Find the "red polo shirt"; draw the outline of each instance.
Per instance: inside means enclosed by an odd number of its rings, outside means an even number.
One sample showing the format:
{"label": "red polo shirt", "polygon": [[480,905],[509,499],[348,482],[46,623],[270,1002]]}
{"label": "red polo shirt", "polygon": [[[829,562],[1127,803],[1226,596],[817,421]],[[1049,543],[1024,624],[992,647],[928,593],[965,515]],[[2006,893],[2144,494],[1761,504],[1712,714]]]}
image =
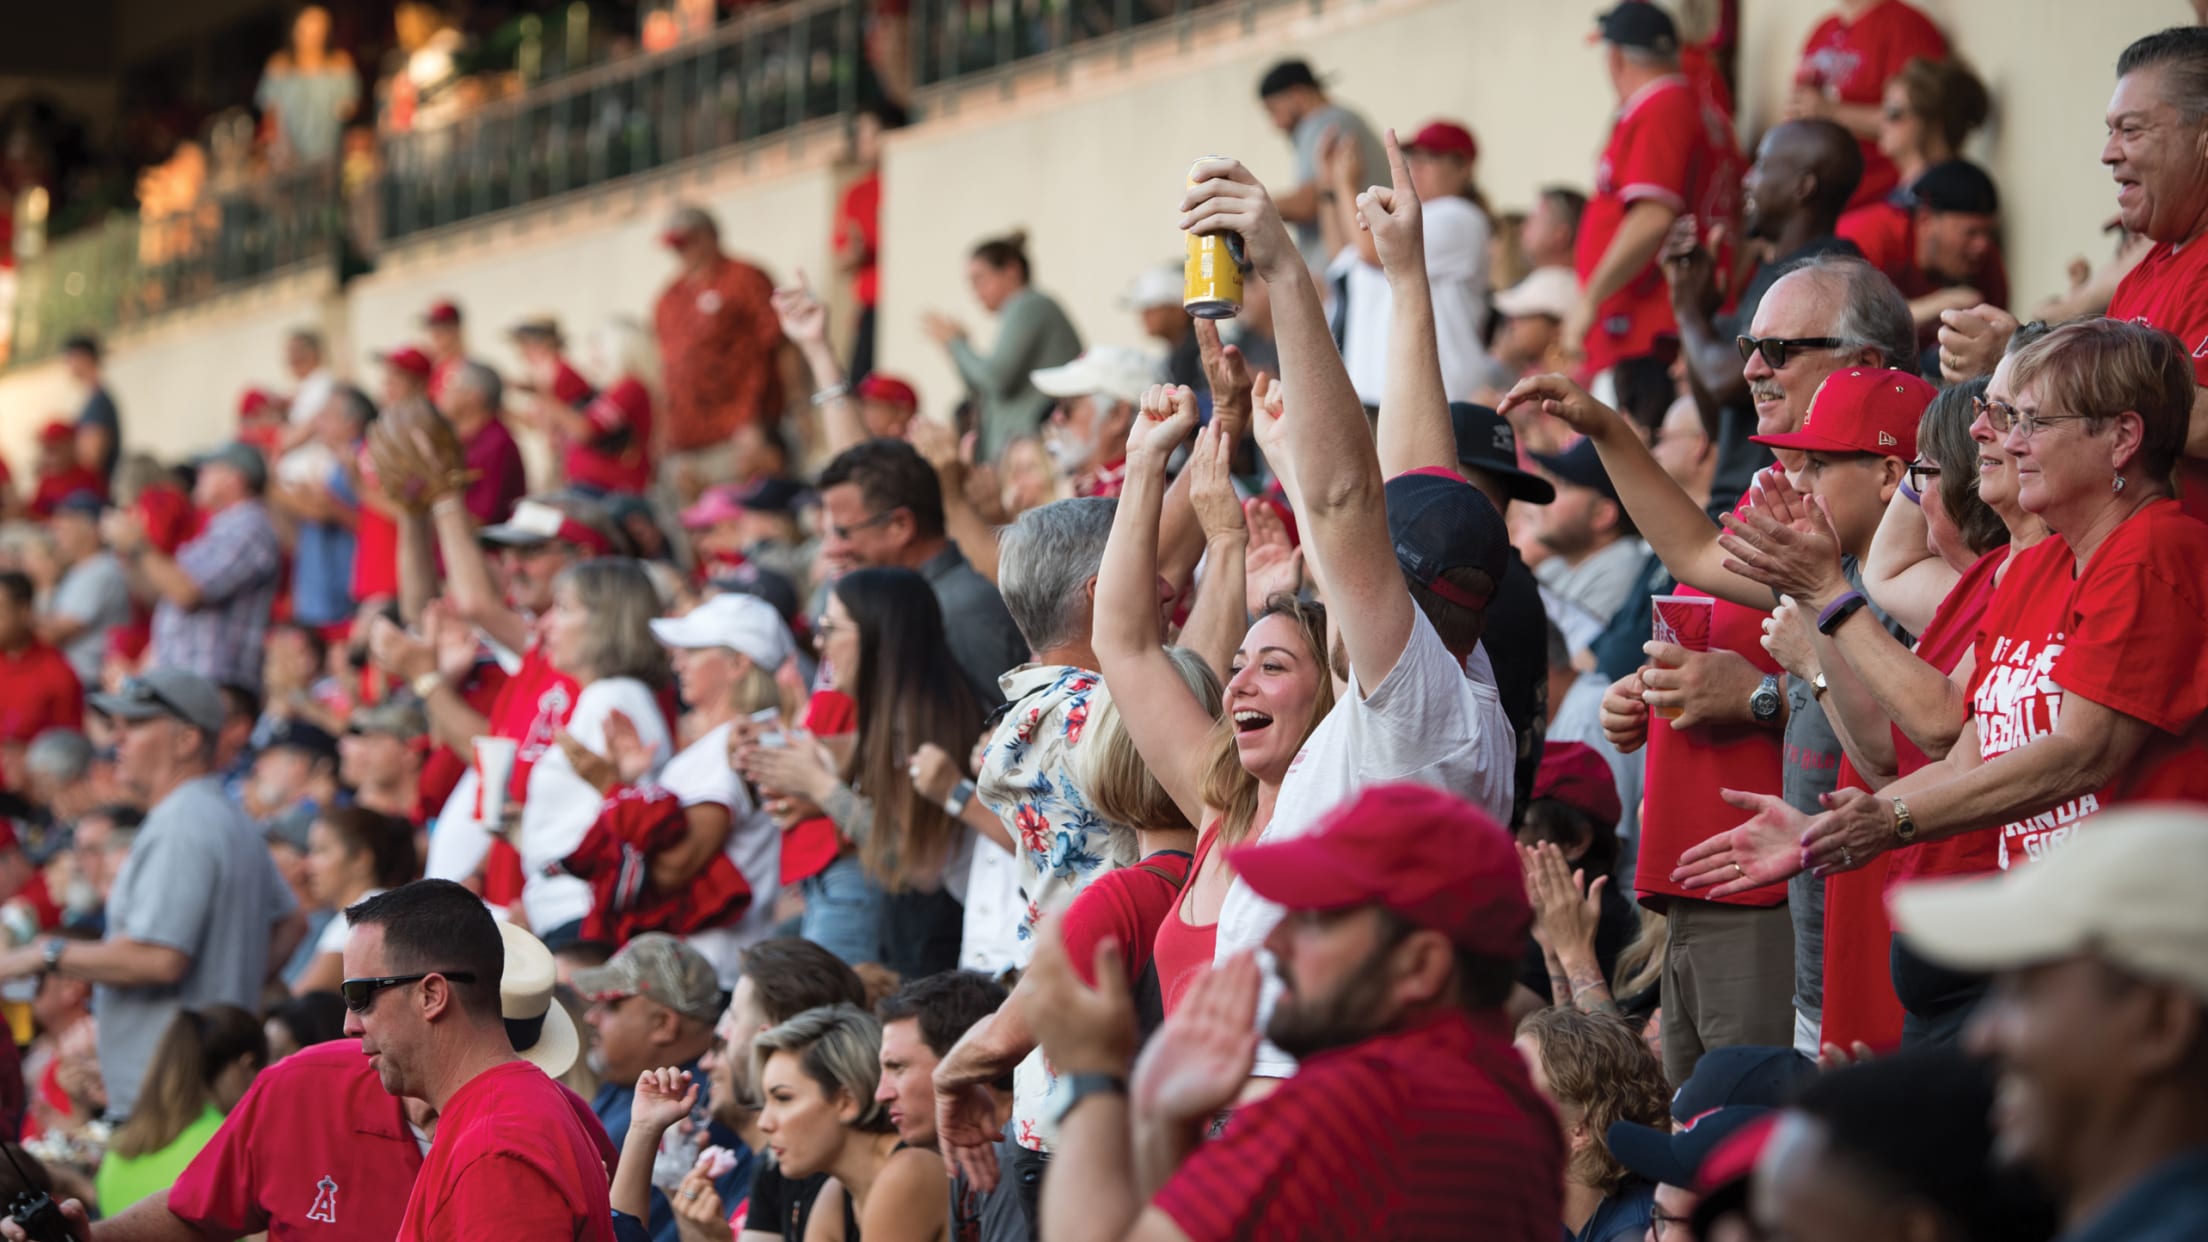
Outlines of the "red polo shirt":
{"label": "red polo shirt", "polygon": [[396,1236],[400,1242],[479,1238],[563,1239],[575,1242],[613,1242],[609,1177],[615,1156],[602,1126],[586,1111],[577,1116],[577,1098],[530,1063],[515,1061],[486,1071],[468,1082],[447,1102],[433,1147],[415,1182]]}
{"label": "red polo shirt", "polygon": [[[1836,11],[1816,27],[1805,44],[1795,75],[1796,85],[1812,87],[1847,104],[1874,105],[1881,102],[1885,84],[1913,57],[1942,61],[1949,55],[1946,39],[1926,15],[1900,0],[1883,0],[1851,22]],[[1875,138],[1858,138],[1864,159],[1864,176],[1850,202],[1850,207],[1877,202],[1896,187],[1898,176],[1894,165],[1878,150]]]}
{"label": "red polo shirt", "polygon": [[27,743],[47,729],[57,727],[82,728],[84,704],[81,682],[63,655],[56,649],[33,638],[26,646],[12,653],[0,649],[0,724],[0,743]]}
{"label": "red polo shirt", "polygon": [[1153,1200],[1194,1241],[1291,1237],[1386,1238],[1406,1242],[1476,1237],[1492,1242],[1554,1242],[1561,1213],[1564,1152],[1554,1111],[1534,1090],[1501,1016],[1435,1013],[1404,1029],[1311,1057],[1277,1091],[1237,1112],[1224,1135],[1199,1147]]}
{"label": "red polo shirt", "polygon": [[[400,1101],[387,1093],[355,1040],[340,1040],[309,1047],[267,1068],[169,1191],[168,1207],[174,1214],[206,1232],[232,1238],[266,1230],[272,1242],[293,1240],[388,1239],[398,1234],[410,1191],[424,1162]],[[584,1100],[561,1089],[577,1122],[593,1128],[604,1160],[613,1161],[615,1153]]]}
{"label": "red polo shirt", "polygon": [[[2131,320],[2174,334],[2191,355],[2197,385],[2208,385],[2208,245],[2197,238],[2181,245],[2158,243],[2120,282],[2109,305],[2108,317]],[[2181,501],[2187,514],[2208,521],[2208,464],[2188,456],[2181,464]]]}

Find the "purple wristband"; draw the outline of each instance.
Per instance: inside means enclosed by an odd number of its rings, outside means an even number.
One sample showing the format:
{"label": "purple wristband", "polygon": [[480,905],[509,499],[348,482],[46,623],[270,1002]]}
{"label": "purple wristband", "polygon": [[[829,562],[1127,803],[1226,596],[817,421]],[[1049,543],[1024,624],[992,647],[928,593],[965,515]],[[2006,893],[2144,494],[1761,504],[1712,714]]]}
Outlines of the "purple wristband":
{"label": "purple wristband", "polygon": [[1899,492],[1908,502],[1921,506],[1922,500],[1921,496],[1909,483],[1905,477],[1899,484]]}
{"label": "purple wristband", "polygon": [[1820,612],[1816,625],[1819,632],[1829,635],[1837,622],[1855,609],[1868,603],[1867,599],[1859,592],[1851,590],[1840,597]]}

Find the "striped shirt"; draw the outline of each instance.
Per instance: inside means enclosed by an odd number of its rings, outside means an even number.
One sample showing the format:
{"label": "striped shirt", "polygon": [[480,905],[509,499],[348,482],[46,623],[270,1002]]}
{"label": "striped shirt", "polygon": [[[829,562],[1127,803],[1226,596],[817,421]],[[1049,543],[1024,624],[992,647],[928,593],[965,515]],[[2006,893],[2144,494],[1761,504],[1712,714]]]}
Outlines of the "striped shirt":
{"label": "striped shirt", "polygon": [[1500,1013],[1475,1016],[1453,1011],[1415,1019],[1408,1027],[1310,1058],[1274,1093],[1237,1112],[1224,1134],[1195,1151],[1154,1200],[1194,1242],[1234,1239],[1387,1238],[1394,1242],[1478,1237],[1489,1242],[1554,1242],[1561,1218],[1564,1151],[1555,1115],[1534,1090]]}

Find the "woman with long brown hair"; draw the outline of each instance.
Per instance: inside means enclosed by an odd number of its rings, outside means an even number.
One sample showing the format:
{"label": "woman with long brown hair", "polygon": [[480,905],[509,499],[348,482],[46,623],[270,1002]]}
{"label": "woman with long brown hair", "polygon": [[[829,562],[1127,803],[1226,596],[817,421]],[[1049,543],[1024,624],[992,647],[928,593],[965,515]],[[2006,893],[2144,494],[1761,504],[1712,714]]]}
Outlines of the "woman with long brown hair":
{"label": "woman with long brown hair", "polygon": [[268,1061],[268,1044],[260,1019],[231,1005],[178,1010],[153,1053],[141,1090],[129,1118],[115,1132],[97,1173],[95,1185],[102,1214],[111,1216],[139,1200],[168,1189],[210,1139]]}

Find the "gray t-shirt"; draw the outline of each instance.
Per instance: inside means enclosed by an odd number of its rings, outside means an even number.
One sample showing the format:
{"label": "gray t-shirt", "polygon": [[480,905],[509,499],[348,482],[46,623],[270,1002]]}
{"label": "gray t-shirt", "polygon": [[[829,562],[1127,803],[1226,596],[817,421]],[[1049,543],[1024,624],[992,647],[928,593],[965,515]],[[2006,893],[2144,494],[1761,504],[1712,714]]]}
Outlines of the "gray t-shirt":
{"label": "gray t-shirt", "polygon": [[[1358,143],[1362,153],[1363,179],[1366,184],[1385,184],[1390,170],[1384,145],[1362,117],[1336,104],[1326,103],[1297,122],[1291,134],[1295,185],[1299,187],[1320,180],[1322,147],[1329,130],[1338,129]],[[1325,252],[1319,224],[1315,220],[1293,224],[1298,246],[1309,266],[1322,271],[1334,257]]]}
{"label": "gray t-shirt", "polygon": [[65,656],[83,684],[96,687],[109,633],[114,627],[131,622],[132,607],[125,573],[113,555],[102,551],[71,566],[55,585],[48,611],[84,623],[85,629],[65,646]]}
{"label": "gray t-shirt", "polygon": [[[1789,713],[1784,739],[1783,799],[1794,809],[1810,816],[1823,812],[1819,797],[1836,789],[1843,748],[1809,682],[1791,677],[1786,679]],[[1788,903],[1794,930],[1795,956],[1795,1008],[1804,1015],[1821,1015],[1824,880],[1805,872],[1788,882]],[[1881,624],[1907,647],[1914,639],[1874,603],[1868,606]],[[1863,580],[1856,558],[1845,557],[1842,569],[1851,587],[1862,592]]]}
{"label": "gray t-shirt", "polygon": [[175,985],[132,987],[98,985],[95,994],[99,1056],[112,1117],[125,1117],[135,1102],[147,1064],[169,1022],[180,1008],[225,1003],[256,1013],[268,971],[271,928],[297,905],[245,814],[223,797],[218,779],[208,776],[189,781],[169,793],[149,813],[113,886],[106,910],[108,938],[169,946],[190,955],[186,974]]}

